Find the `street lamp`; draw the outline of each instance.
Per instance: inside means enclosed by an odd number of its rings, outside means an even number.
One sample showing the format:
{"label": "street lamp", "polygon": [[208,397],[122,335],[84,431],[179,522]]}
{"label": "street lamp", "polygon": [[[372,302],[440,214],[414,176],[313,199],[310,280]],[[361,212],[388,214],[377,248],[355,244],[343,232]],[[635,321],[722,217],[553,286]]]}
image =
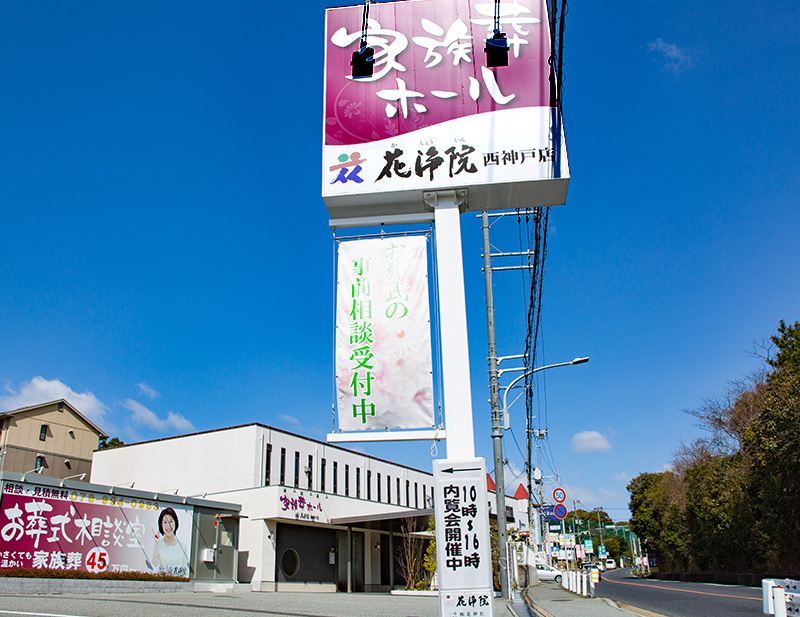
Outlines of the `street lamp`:
{"label": "street lamp", "polygon": [[[494,365],[490,381],[492,382],[492,432],[496,486],[495,492],[498,521],[498,546],[500,558],[500,570],[501,596],[506,599],[510,599],[508,579],[507,542],[506,530],[501,528],[501,522],[505,524],[505,490],[503,476],[502,429],[501,416],[505,419],[505,428],[509,427],[507,395],[510,389],[520,380],[537,372],[552,368],[581,364],[589,361],[589,357],[576,358],[569,362],[553,364],[526,370],[525,367],[497,370],[496,365],[508,358],[498,358]],[[497,408],[499,404],[496,386],[497,380],[503,373],[520,370],[525,371],[504,389],[502,414]],[[529,533],[532,533],[531,480],[531,465],[528,459],[528,513]],[[530,426],[526,430],[526,441],[528,448],[528,456],[530,460]],[[487,294],[492,288],[487,283]],[[488,246],[485,246],[485,253],[488,254]],[[493,344],[489,347],[493,352]]]}
{"label": "street lamp", "polygon": [[[576,358],[569,362],[553,364],[535,368],[525,372],[513,380],[505,389],[503,400],[503,412],[505,429],[509,426],[507,397],[510,390],[522,379],[540,371],[563,366],[570,366],[585,363],[589,361],[589,357]],[[505,372],[520,370],[520,368],[512,368],[510,369],[503,369],[499,371],[499,377]],[[523,393],[521,393],[510,403],[513,405]]]}

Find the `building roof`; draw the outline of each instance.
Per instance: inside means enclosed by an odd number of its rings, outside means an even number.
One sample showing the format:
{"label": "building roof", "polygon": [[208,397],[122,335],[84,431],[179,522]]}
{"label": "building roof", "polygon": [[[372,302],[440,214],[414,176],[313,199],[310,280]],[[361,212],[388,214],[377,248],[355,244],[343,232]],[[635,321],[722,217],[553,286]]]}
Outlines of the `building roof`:
{"label": "building roof", "polygon": [[366,454],[301,435],[260,423],[254,422],[251,423],[221,428],[213,429],[180,435],[149,440],[121,445],[113,449],[118,449],[171,440],[213,433],[253,427],[258,427],[293,437],[322,445],[326,447],[335,449],[362,457],[381,462],[420,473],[433,476],[431,472]]}
{"label": "building roof", "polygon": [[521,483],[520,483],[514,495],[514,498],[524,500],[528,499],[528,493]]}
{"label": "building roof", "polygon": [[0,417],[8,417],[19,414],[38,409],[51,405],[62,403],[69,408],[71,412],[88,425],[97,433],[100,438],[106,438],[109,436],[93,422],[66,400],[62,398],[38,404],[7,411],[0,412]]}

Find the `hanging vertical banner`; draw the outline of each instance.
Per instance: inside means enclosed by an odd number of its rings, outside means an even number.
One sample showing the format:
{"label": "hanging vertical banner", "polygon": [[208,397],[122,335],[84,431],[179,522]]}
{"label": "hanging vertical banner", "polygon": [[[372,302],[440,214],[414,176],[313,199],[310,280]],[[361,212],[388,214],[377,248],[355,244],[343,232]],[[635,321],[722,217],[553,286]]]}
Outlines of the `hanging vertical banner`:
{"label": "hanging vertical banner", "polygon": [[431,343],[427,275],[427,243],[425,237],[406,237],[399,239],[360,240],[340,243],[338,251],[336,346],[336,376],[339,430],[346,431],[393,429],[430,428],[434,426]]}

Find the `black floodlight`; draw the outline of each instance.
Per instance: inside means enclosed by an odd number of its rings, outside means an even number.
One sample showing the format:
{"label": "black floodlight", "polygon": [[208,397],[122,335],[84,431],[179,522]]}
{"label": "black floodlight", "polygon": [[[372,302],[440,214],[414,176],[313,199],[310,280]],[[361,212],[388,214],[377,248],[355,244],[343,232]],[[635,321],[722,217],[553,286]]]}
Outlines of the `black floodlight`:
{"label": "black floodlight", "polygon": [[494,34],[491,38],[486,40],[486,45],[485,49],[487,61],[487,67],[492,68],[497,67],[508,66],[508,58],[509,48],[507,39],[505,33],[495,30]]}
{"label": "black floodlight", "polygon": [[373,76],[374,58],[374,48],[364,45],[358,50],[353,52],[351,61],[352,71],[352,78],[357,79],[369,78]]}

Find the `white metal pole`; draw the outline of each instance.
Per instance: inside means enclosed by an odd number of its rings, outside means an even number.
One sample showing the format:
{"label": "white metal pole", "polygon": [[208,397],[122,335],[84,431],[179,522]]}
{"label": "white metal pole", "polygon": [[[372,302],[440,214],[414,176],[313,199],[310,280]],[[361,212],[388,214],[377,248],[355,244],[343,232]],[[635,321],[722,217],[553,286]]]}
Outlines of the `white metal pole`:
{"label": "white metal pole", "polygon": [[446,420],[447,459],[469,459],[475,456],[466,312],[460,222],[459,199],[455,190],[435,192],[435,199],[429,193],[425,196],[428,203],[434,200],[434,216],[436,228],[436,253],[438,269],[438,283],[441,332],[443,388],[444,409]]}

